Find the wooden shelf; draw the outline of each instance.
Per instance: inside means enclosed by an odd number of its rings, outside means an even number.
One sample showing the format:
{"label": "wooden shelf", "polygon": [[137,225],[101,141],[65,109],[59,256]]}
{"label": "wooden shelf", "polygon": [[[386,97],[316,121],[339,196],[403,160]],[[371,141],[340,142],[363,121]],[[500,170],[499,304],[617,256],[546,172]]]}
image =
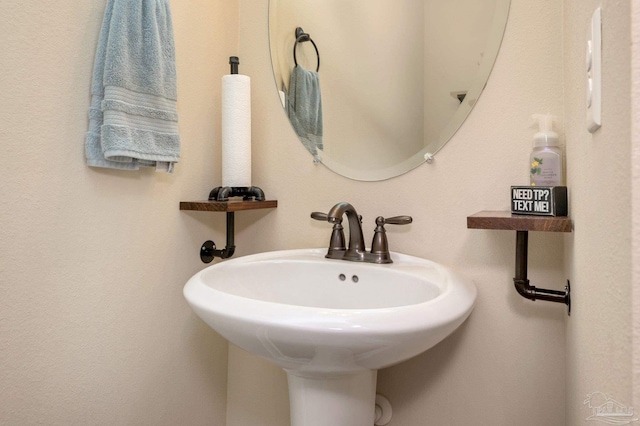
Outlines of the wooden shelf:
{"label": "wooden shelf", "polygon": [[180,201],[180,210],[204,211],[217,212],[232,212],[258,209],[277,208],[277,200],[253,201],[236,201],[232,200],[228,201],[213,201],[204,200],[200,201]]}
{"label": "wooden shelf", "polygon": [[569,217],[536,216],[530,215],[514,215],[507,211],[482,211],[467,217],[467,228],[476,229],[484,229],[505,230],[528,231],[563,232],[572,232],[572,223]]}

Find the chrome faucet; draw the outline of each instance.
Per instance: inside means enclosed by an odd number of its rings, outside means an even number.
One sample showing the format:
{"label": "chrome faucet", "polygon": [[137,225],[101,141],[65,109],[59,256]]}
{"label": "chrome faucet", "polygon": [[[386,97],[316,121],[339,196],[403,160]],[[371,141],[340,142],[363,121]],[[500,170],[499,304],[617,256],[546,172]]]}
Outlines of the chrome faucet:
{"label": "chrome faucet", "polygon": [[[332,259],[339,259],[358,262],[379,263],[392,263],[384,224],[411,224],[413,219],[409,216],[399,216],[386,219],[380,216],[376,220],[376,226],[370,252],[366,251],[361,223],[362,218],[351,204],[342,202],[335,205],[327,214],[316,212],[311,213],[311,217],[316,220],[327,221],[334,224],[333,230],[329,247],[326,257]],[[345,246],[342,222],[346,213],[349,225],[349,237],[348,250]]]}

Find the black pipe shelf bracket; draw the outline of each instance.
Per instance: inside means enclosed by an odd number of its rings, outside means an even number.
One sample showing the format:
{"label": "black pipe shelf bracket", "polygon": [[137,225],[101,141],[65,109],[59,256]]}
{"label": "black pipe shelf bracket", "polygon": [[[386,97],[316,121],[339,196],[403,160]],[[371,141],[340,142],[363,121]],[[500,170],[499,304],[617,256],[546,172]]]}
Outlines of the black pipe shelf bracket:
{"label": "black pipe shelf bracket", "polygon": [[[180,202],[180,210],[204,211],[215,212],[226,212],[226,246],[222,249],[218,249],[212,240],[208,240],[203,243],[200,249],[200,257],[203,263],[210,263],[217,257],[222,259],[226,259],[233,256],[236,248],[235,243],[235,212],[240,211],[271,208],[277,208],[277,200],[250,200],[244,199],[241,201],[221,201],[213,200]],[[231,192],[232,196],[236,195]]]}
{"label": "black pipe shelf bracket", "polygon": [[226,259],[232,257],[235,252],[234,236],[235,230],[235,219],[234,212],[226,212],[226,246],[222,249],[217,249],[215,242],[211,240],[208,240],[204,242],[200,250],[200,257],[203,263],[209,263],[213,261],[216,256],[222,259]]}
{"label": "black pipe shelf bracket", "polygon": [[532,301],[541,300],[566,304],[569,316],[571,311],[570,284],[568,279],[564,291],[551,290],[531,286],[527,277],[528,249],[528,231],[565,232],[571,232],[572,228],[571,220],[567,217],[555,217],[520,215],[513,215],[509,212],[495,211],[483,211],[467,217],[467,228],[474,229],[516,230],[516,252],[514,286],[520,295]]}

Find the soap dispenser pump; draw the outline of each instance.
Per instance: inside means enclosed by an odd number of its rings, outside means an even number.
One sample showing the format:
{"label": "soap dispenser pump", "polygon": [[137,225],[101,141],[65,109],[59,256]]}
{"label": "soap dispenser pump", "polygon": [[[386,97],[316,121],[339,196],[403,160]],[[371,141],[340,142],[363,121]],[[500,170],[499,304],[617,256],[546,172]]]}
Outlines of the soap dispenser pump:
{"label": "soap dispenser pump", "polygon": [[534,135],[533,142],[533,150],[530,156],[530,182],[531,186],[562,186],[564,183],[563,166],[563,157],[562,150],[559,145],[559,140],[558,135],[553,129],[553,121],[554,117],[548,114],[536,114],[531,117],[538,122],[539,131]]}

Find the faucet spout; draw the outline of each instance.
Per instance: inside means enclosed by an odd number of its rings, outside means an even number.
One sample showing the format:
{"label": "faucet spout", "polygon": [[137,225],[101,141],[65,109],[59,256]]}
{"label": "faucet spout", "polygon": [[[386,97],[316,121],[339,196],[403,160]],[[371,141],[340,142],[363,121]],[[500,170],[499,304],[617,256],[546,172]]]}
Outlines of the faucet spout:
{"label": "faucet spout", "polygon": [[344,214],[348,215],[347,216],[349,227],[349,238],[348,249],[344,254],[343,259],[347,260],[362,261],[366,250],[364,240],[360,217],[354,207],[350,203],[342,202],[335,205],[327,214],[327,222],[334,223],[341,221]]}

